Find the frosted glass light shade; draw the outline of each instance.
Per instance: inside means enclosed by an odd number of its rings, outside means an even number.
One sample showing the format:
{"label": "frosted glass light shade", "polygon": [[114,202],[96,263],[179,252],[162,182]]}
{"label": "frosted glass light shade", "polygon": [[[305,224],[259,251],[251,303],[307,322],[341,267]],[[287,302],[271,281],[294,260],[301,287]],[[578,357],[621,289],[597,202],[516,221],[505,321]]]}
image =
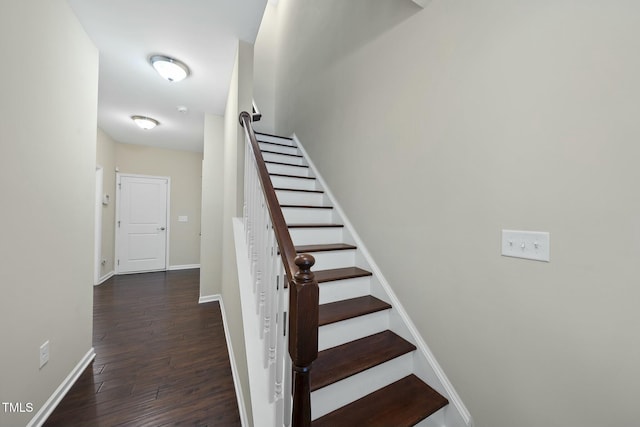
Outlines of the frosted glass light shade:
{"label": "frosted glass light shade", "polygon": [[160,123],[156,120],[148,117],[135,115],[137,116],[132,116],[131,118],[140,128],[144,130],[148,130],[152,129],[158,125]]}
{"label": "frosted glass light shade", "polygon": [[178,60],[166,56],[158,55],[150,56],[150,61],[155,70],[165,79],[174,82],[181,81],[189,75],[189,69],[185,64]]}

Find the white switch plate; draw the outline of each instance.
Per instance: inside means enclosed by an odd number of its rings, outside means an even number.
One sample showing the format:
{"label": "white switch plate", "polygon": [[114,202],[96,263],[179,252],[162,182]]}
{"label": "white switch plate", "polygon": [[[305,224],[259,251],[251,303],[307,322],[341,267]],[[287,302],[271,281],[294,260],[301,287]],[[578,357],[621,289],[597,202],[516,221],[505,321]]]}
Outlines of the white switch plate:
{"label": "white switch plate", "polygon": [[39,350],[40,360],[40,368],[41,368],[48,362],[49,358],[49,342],[48,340],[40,346],[40,352]]}
{"label": "white switch plate", "polygon": [[505,256],[521,258],[549,262],[550,260],[550,236],[549,232],[524,231],[512,230],[502,230],[502,255]]}
{"label": "white switch plate", "polygon": [[178,216],[178,222],[188,222],[188,216]]}

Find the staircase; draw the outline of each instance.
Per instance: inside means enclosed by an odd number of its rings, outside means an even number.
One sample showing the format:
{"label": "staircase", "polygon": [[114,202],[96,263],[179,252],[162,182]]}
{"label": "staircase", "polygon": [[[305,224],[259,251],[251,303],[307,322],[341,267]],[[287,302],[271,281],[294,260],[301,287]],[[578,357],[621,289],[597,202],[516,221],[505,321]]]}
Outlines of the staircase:
{"label": "staircase", "polygon": [[[406,426],[467,426],[469,422],[462,422],[455,410],[448,411],[448,399],[444,397],[446,390],[430,366],[429,357],[417,349],[415,335],[403,319],[403,312],[389,303],[395,299],[384,286],[384,279],[372,273],[368,258],[358,246],[353,232],[348,228],[301,151],[292,139],[255,133],[297,253],[308,253],[314,256],[316,262],[312,270],[319,285],[319,312],[318,359],[313,363],[310,378],[312,427],[369,426],[399,427]],[[440,392],[429,386],[427,380]]]}

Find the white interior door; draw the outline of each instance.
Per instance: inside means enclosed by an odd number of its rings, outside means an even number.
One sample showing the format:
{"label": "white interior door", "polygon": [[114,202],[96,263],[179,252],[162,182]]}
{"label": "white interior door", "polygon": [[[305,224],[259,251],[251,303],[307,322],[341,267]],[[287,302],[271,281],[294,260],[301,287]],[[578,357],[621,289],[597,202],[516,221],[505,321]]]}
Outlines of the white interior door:
{"label": "white interior door", "polygon": [[117,246],[117,273],[132,273],[150,271],[165,270],[167,265],[168,219],[169,178],[125,175],[118,175],[118,191]]}

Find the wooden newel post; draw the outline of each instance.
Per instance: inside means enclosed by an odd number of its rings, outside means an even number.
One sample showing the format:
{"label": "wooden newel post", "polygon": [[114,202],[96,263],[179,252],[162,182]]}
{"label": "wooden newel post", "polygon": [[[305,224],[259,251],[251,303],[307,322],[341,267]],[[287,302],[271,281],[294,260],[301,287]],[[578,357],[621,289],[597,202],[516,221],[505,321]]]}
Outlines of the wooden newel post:
{"label": "wooden newel post", "polygon": [[289,352],[292,360],[293,372],[293,394],[292,427],[309,427],[311,423],[310,374],[312,362],[318,357],[318,334],[319,288],[311,269],[315,262],[313,256],[306,254],[300,254],[295,259],[295,263],[298,268],[290,285],[289,294]]}

